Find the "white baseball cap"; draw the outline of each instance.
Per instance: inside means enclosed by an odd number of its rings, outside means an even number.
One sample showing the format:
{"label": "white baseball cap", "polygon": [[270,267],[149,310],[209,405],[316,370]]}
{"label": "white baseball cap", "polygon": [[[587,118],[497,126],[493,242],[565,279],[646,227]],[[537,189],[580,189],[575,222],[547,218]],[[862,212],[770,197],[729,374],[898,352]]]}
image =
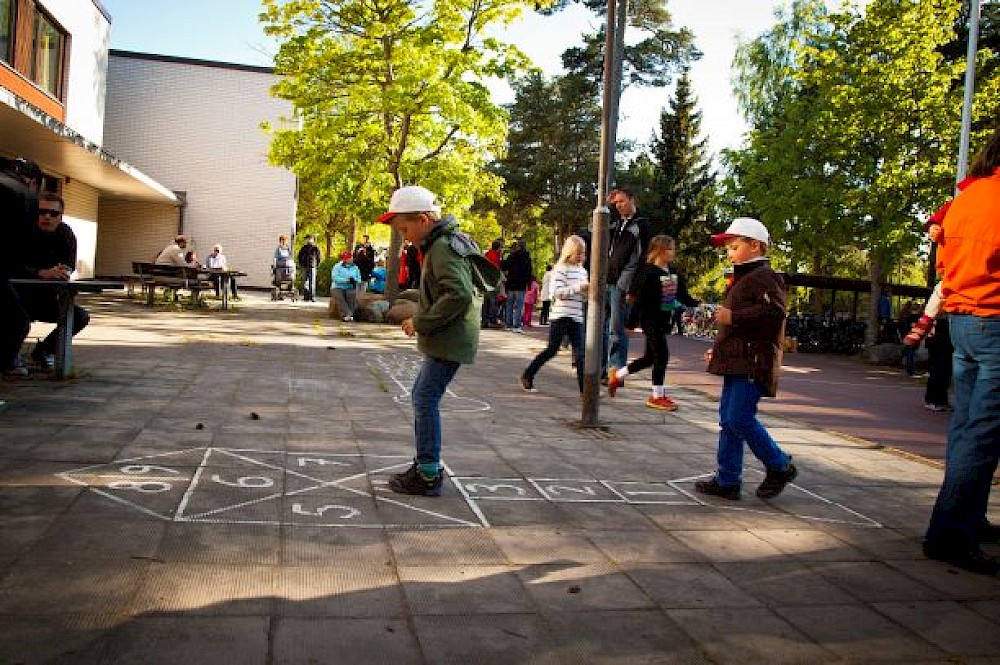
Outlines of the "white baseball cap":
{"label": "white baseball cap", "polygon": [[389,223],[397,213],[432,212],[440,214],[441,207],[437,200],[436,195],[427,189],[419,186],[405,186],[396,190],[392,195],[388,212],[378,217],[378,222]]}
{"label": "white baseball cap", "polygon": [[711,237],[711,245],[718,247],[726,243],[730,239],[736,237],[744,237],[753,239],[769,245],[769,233],[765,226],[757,219],[745,217],[741,217],[733,220],[727,230],[723,233],[713,234]]}

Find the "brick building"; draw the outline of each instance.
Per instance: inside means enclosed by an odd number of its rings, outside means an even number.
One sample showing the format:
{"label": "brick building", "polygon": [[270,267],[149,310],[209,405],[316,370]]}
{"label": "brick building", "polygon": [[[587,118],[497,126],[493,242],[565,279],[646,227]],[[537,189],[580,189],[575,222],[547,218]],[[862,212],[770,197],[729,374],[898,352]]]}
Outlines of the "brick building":
{"label": "brick building", "polygon": [[294,231],[296,183],[292,173],[266,165],[267,137],[259,127],[263,120],[277,125],[292,109],[267,93],[276,78],[270,69],[108,50],[113,20],[97,0],[0,0],[0,156],[23,156],[37,162],[46,174],[44,188],[61,193],[66,201],[65,219],[79,239],[78,276],[130,274],[132,260],[150,260],[179,230],[189,235],[202,258],[219,242],[234,267],[249,273],[243,284],[266,287],[270,282],[269,264],[279,234]]}

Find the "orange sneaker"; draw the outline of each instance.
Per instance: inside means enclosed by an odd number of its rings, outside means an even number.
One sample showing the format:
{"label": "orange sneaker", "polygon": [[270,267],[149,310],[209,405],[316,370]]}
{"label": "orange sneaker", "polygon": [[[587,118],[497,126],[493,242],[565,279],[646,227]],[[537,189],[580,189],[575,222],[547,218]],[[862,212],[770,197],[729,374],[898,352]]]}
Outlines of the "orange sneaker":
{"label": "orange sneaker", "polygon": [[618,375],[618,368],[612,367],[608,367],[607,386],[609,397],[614,397],[618,388],[623,385],[623,381]]}
{"label": "orange sneaker", "polygon": [[678,406],[672,399],[666,396],[660,397],[656,397],[650,396],[645,403],[647,407],[659,410],[673,411],[677,410]]}

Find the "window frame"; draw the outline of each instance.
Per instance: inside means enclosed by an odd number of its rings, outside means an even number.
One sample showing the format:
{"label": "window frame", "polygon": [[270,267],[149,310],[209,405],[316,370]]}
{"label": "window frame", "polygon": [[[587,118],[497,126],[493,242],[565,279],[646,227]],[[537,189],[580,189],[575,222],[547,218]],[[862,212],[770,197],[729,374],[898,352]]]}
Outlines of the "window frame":
{"label": "window frame", "polygon": [[[68,32],[47,12],[37,3],[35,3],[34,19],[31,32],[31,61],[29,71],[29,79],[43,91],[57,100],[63,100],[66,66],[66,53],[69,37]],[[43,80],[41,71],[43,67],[42,55],[47,53],[40,48],[43,26],[48,28],[58,37],[58,41],[52,64],[55,70],[51,74],[53,88],[49,87],[50,80]]]}
{"label": "window frame", "polygon": [[6,12],[6,16],[0,15],[0,27],[6,22],[7,38],[7,52],[0,51],[0,61],[11,67],[14,65],[15,47],[15,41],[17,30],[18,4],[18,0],[0,0],[8,3],[8,8]]}

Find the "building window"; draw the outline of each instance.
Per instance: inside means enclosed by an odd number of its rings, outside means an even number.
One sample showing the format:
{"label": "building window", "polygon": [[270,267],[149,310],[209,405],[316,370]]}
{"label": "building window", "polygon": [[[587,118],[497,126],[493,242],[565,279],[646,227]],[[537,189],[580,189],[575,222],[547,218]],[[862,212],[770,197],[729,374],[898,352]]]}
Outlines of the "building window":
{"label": "building window", "polygon": [[13,38],[15,30],[15,10],[16,0],[0,0],[0,60],[10,64],[13,62]]}
{"label": "building window", "polygon": [[34,82],[57,99],[61,99],[64,55],[65,35],[49,17],[36,8],[34,31],[33,56],[31,77]]}

